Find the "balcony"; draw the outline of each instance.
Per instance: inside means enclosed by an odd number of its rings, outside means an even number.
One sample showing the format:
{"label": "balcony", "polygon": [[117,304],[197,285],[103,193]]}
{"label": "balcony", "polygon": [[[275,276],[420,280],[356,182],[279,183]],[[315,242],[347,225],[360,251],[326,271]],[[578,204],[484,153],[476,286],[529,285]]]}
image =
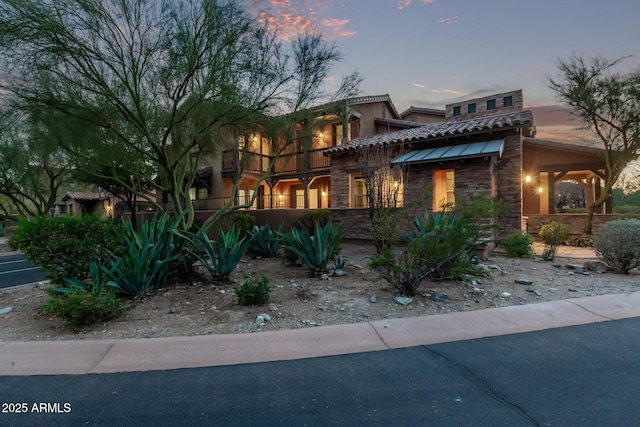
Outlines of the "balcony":
{"label": "balcony", "polygon": [[240,170],[246,172],[263,173],[267,171],[270,164],[273,163],[272,175],[292,174],[312,172],[328,171],[330,166],[330,158],[323,155],[324,149],[316,149],[314,150],[304,151],[287,154],[283,154],[276,158],[274,157],[242,150],[230,150],[223,152],[223,172],[236,172]]}

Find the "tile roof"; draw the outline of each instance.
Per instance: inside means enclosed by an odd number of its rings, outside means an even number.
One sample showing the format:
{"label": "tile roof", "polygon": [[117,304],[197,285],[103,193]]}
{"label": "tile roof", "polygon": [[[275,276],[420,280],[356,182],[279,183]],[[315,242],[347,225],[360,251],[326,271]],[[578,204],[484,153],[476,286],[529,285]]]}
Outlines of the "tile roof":
{"label": "tile roof", "polygon": [[81,201],[91,201],[106,200],[109,196],[105,193],[80,192],[69,192],[64,195],[62,199],[64,201],[70,199]]}
{"label": "tile roof", "polygon": [[363,146],[387,144],[395,144],[424,141],[434,138],[455,137],[485,131],[504,129],[533,125],[533,117],[530,111],[526,110],[511,113],[480,117],[457,121],[447,121],[425,124],[418,127],[407,129],[355,139],[343,145],[332,147],[323,152],[327,155],[350,151]]}
{"label": "tile roof", "polygon": [[381,124],[385,125],[387,124],[391,126],[397,127],[408,128],[413,128],[423,126],[423,124],[416,122],[407,120],[387,118],[383,118],[375,117],[374,120],[377,124]]}
{"label": "tile roof", "polygon": [[408,109],[401,113],[400,112],[400,117],[404,118],[405,117],[412,113],[428,114],[445,116],[446,112],[444,109],[437,109],[424,107],[420,107],[410,106]]}

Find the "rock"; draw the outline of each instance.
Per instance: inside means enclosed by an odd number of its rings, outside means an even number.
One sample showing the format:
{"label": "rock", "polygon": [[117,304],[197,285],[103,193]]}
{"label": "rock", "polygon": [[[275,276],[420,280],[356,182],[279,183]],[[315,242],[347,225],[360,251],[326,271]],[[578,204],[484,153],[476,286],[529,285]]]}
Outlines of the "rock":
{"label": "rock", "polygon": [[575,264],[566,264],[566,266],[568,269],[575,270],[576,273],[580,274],[584,272],[585,268],[583,265]]}
{"label": "rock", "polygon": [[169,310],[169,313],[173,314],[177,313],[177,311],[175,307],[171,307]]}
{"label": "rock", "polygon": [[507,292],[502,292],[500,295],[501,297],[506,298],[511,297],[511,294]]}
{"label": "rock", "polygon": [[599,261],[588,261],[584,263],[584,267],[588,270],[591,271],[602,272],[606,272],[607,270],[607,266],[603,263]]}
{"label": "rock", "polygon": [[476,282],[478,285],[482,285],[484,284],[484,280],[480,278],[476,278]]}
{"label": "rock", "polygon": [[329,276],[327,274],[323,273],[320,277],[321,280],[329,280]]}
{"label": "rock", "polygon": [[545,260],[543,258],[539,257],[535,257],[534,260],[536,262],[541,263]]}
{"label": "rock", "polygon": [[555,263],[551,265],[555,268],[560,268],[563,266],[560,264]]}
{"label": "rock", "polygon": [[370,316],[371,315],[367,312],[364,312],[363,315],[364,318],[369,318]]}
{"label": "rock", "polygon": [[521,284],[524,285],[532,285],[533,283],[532,281],[524,279],[515,279],[515,283]]}
{"label": "rock", "polygon": [[481,289],[476,287],[474,287],[472,291],[473,294],[477,295],[481,295],[485,292]]}
{"label": "rock", "polygon": [[9,306],[2,309],[0,309],[0,315],[7,314],[13,311],[14,307],[10,306]]}
{"label": "rock", "polygon": [[304,324],[310,326],[318,326],[318,323],[312,320],[306,319],[307,318],[302,318],[301,321]]}
{"label": "rock", "polygon": [[262,318],[263,318],[265,322],[270,322],[272,318],[271,317],[270,315],[265,313],[262,313],[257,317],[262,316]]}
{"label": "rock", "polygon": [[370,298],[370,302],[372,303],[376,303],[377,301],[377,296],[375,295],[371,295]]}
{"label": "rock", "polygon": [[471,283],[475,281],[475,277],[473,275],[467,274],[463,274],[462,273],[461,278],[463,282]]}
{"label": "rock", "polygon": [[491,265],[487,265],[486,267],[490,269],[500,270],[501,269],[499,265],[493,264]]}
{"label": "rock", "polygon": [[436,296],[434,299],[436,301],[443,301],[447,299],[448,299],[448,295],[445,293],[441,293],[437,295]]}
{"label": "rock", "polygon": [[361,265],[357,264],[352,264],[353,267],[357,269],[362,269],[363,267]]}
{"label": "rock", "polygon": [[341,269],[336,269],[335,271],[334,269],[333,275],[337,277],[341,277],[347,274]]}
{"label": "rock", "polygon": [[255,321],[257,325],[262,327],[263,326],[265,325],[265,320],[263,316],[262,315],[258,315]]}
{"label": "rock", "polygon": [[394,301],[401,305],[406,306],[411,303],[413,302],[413,300],[412,298],[404,297],[396,297],[395,296]]}
{"label": "rock", "polygon": [[278,311],[278,308],[276,304],[274,303],[270,303],[269,305],[269,309],[272,311]]}
{"label": "rock", "polygon": [[432,296],[432,294],[430,293],[424,293],[423,292],[422,297],[427,298],[431,298]]}
{"label": "rock", "polygon": [[535,289],[534,288],[533,292],[535,295],[540,297],[541,295],[542,297],[542,293],[539,291]]}

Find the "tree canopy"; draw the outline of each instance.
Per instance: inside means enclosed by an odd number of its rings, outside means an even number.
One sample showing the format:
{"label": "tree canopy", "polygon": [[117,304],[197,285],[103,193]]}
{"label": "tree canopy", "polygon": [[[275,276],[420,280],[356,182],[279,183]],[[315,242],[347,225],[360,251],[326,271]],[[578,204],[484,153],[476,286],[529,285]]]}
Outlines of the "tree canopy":
{"label": "tree canopy", "polygon": [[[253,122],[257,114],[281,115],[303,109],[324,97],[323,86],[333,65],[342,58],[336,47],[324,41],[319,33],[302,34],[291,42],[280,41],[277,32],[256,20],[235,0],[0,0],[0,56],[5,77],[2,85],[10,108],[31,111],[45,111],[60,118],[73,136],[59,141],[59,146],[72,156],[76,167],[84,168],[98,179],[113,181],[119,187],[148,200],[158,208],[163,208],[131,182],[149,182],[156,190],[167,194],[175,212],[188,211],[183,226],[188,227],[193,223],[193,208],[189,195],[203,155],[223,150],[227,142],[218,136],[225,127]],[[340,88],[341,95],[349,95],[356,78],[350,77]],[[136,159],[123,163],[112,159]],[[114,175],[114,165],[121,172]]]}
{"label": "tree canopy", "polygon": [[620,64],[625,58],[611,60],[598,56],[589,59],[574,53],[570,58],[558,61],[559,76],[548,80],[549,87],[555,92],[557,99],[571,107],[573,115],[589,130],[602,145],[605,153],[606,173],[604,187],[600,197],[589,207],[584,232],[590,234],[592,230],[592,218],[595,210],[607,200],[612,189],[620,177],[626,165],[636,157],[640,147],[640,69],[620,71]]}

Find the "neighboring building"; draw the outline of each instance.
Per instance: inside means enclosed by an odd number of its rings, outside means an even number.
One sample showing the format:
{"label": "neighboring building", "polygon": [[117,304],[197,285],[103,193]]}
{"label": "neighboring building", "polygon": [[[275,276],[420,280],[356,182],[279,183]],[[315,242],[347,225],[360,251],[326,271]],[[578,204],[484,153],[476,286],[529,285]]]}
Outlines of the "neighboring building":
{"label": "neighboring building", "polygon": [[104,192],[97,193],[89,192],[68,192],[63,196],[61,200],[64,205],[64,209],[60,208],[60,212],[68,215],[89,214],[96,214],[101,217],[112,217],[114,203],[113,196]]}

